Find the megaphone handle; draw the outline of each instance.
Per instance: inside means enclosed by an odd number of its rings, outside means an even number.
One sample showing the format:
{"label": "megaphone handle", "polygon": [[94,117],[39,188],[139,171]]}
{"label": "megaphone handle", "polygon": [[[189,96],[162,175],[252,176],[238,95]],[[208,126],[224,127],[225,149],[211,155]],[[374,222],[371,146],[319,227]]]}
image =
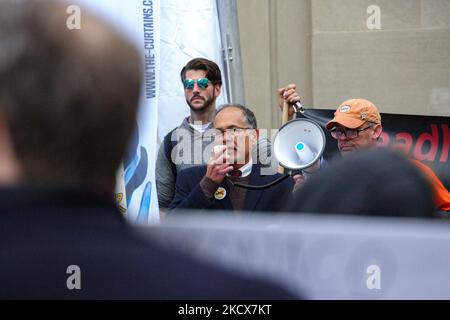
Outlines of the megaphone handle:
{"label": "megaphone handle", "polygon": [[292,170],[290,173],[291,176],[299,175],[303,176],[303,170]]}
{"label": "megaphone handle", "polygon": [[284,125],[287,121],[288,123],[289,117],[289,106],[286,100],[285,99],[283,103],[282,120],[282,125]]}
{"label": "megaphone handle", "polygon": [[279,165],[277,171],[278,173],[283,174],[284,174],[284,170],[285,170],[283,166]]}
{"label": "megaphone handle", "polygon": [[[282,118],[282,125],[283,125],[288,122],[289,118],[289,106],[286,100],[285,99],[283,103]],[[278,173],[283,174],[284,174],[285,170],[283,169],[285,168],[280,165],[279,167],[278,165]]]}

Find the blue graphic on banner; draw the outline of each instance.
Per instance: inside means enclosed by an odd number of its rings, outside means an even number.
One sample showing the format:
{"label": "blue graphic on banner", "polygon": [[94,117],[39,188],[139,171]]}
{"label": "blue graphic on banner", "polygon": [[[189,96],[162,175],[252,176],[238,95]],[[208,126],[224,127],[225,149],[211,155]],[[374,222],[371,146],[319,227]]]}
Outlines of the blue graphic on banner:
{"label": "blue graphic on banner", "polygon": [[141,200],[140,208],[139,209],[138,216],[135,222],[139,224],[143,224],[147,223],[149,217],[151,201],[151,193],[152,185],[149,181],[145,187]]}
{"label": "blue graphic on banner", "polygon": [[[126,201],[128,207],[131,203],[134,192],[145,182],[148,170],[148,154],[146,148],[139,146],[139,129],[136,124],[136,129],[131,140],[129,151],[124,158],[124,175],[126,195]],[[142,196],[141,202],[136,220],[135,222],[144,223],[148,220],[150,212],[151,190],[152,185],[149,181],[145,187],[144,193]]]}

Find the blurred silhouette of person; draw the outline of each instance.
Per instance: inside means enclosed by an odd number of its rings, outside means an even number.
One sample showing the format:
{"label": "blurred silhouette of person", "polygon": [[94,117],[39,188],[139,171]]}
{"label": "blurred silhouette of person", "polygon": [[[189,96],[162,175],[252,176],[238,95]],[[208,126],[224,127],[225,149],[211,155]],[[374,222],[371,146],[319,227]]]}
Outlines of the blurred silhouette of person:
{"label": "blurred silhouette of person", "polygon": [[387,149],[370,149],[352,154],[338,160],[309,179],[304,184],[294,195],[294,200],[287,210],[293,212],[364,215],[377,216],[419,217],[428,218],[436,216],[433,200],[433,195],[431,187],[424,175],[407,159],[397,152]]}
{"label": "blurred silhouette of person", "polygon": [[182,299],[262,299],[293,298],[289,293],[269,283],[232,274],[141,239],[119,212],[112,199],[115,182],[115,174],[133,129],[142,81],[142,67],[141,58],[135,49],[105,23],[83,11],[82,29],[71,31],[66,28],[66,5],[57,1],[0,1],[0,273],[0,298],[14,299],[47,298],[87,298],[92,299],[115,298]]}

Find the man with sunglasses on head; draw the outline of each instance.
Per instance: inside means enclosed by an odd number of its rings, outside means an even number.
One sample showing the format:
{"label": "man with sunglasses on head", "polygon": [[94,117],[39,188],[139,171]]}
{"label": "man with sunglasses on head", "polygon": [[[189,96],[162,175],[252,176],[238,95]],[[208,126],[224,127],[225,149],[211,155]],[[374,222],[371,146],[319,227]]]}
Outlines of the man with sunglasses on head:
{"label": "man with sunglasses on head", "polygon": [[[222,82],[220,67],[214,62],[203,58],[196,58],[189,61],[182,69],[180,75],[184,90],[186,101],[190,109],[190,115],[184,119],[182,123],[165,136],[159,150],[156,165],[156,181],[159,205],[162,210],[168,208],[175,195],[175,187],[177,176],[182,170],[192,167],[206,164],[214,139],[212,123],[216,112],[216,99],[221,94]],[[258,143],[258,148],[270,155],[270,144],[267,139],[261,139]]]}
{"label": "man with sunglasses on head", "polygon": [[[356,151],[376,147],[383,130],[381,120],[381,116],[376,106],[368,100],[359,98],[360,99],[350,99],[341,103],[334,114],[334,118],[327,123],[326,128],[329,130],[332,137],[337,140],[338,148],[342,156],[346,156]],[[409,159],[426,177],[434,190],[436,208],[440,211],[450,211],[450,193],[430,167],[417,160]],[[280,100],[285,99],[290,106],[289,115],[292,116],[294,112],[293,105],[300,101],[300,97],[297,93],[295,84],[291,84],[286,87],[278,90]]]}
{"label": "man with sunglasses on head", "polygon": [[259,133],[255,116],[251,110],[239,104],[230,104],[221,107],[217,112],[214,122],[216,146],[213,148],[210,159],[207,165],[194,167],[181,171],[177,179],[175,197],[171,205],[171,209],[196,209],[246,211],[268,211],[273,212],[280,211],[290,201],[294,182],[289,178],[269,188],[261,190],[250,190],[236,186],[236,183],[255,185],[265,185],[271,183],[280,177],[280,174],[268,175],[263,175],[261,165],[254,161],[252,154],[259,137]]}

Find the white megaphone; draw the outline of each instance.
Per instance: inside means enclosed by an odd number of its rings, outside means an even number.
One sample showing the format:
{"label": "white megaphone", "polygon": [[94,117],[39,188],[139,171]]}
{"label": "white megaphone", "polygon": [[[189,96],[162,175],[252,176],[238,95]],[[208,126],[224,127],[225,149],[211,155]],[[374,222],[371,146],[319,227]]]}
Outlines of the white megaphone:
{"label": "white megaphone", "polygon": [[249,185],[241,183],[232,183],[234,186],[256,190],[268,188],[286,179],[292,175],[302,173],[302,171],[319,161],[325,149],[326,143],[325,133],[319,124],[311,120],[303,118],[298,118],[285,123],[279,130],[274,139],[273,144],[273,154],[281,165],[291,172],[282,176],[269,184],[258,186]]}
{"label": "white megaphone", "polygon": [[311,120],[303,118],[298,118],[285,123],[279,130],[274,140],[273,152],[282,167],[294,171],[300,171],[309,167],[318,161],[321,157],[325,149],[326,143],[326,138],[323,129],[315,122]]}

